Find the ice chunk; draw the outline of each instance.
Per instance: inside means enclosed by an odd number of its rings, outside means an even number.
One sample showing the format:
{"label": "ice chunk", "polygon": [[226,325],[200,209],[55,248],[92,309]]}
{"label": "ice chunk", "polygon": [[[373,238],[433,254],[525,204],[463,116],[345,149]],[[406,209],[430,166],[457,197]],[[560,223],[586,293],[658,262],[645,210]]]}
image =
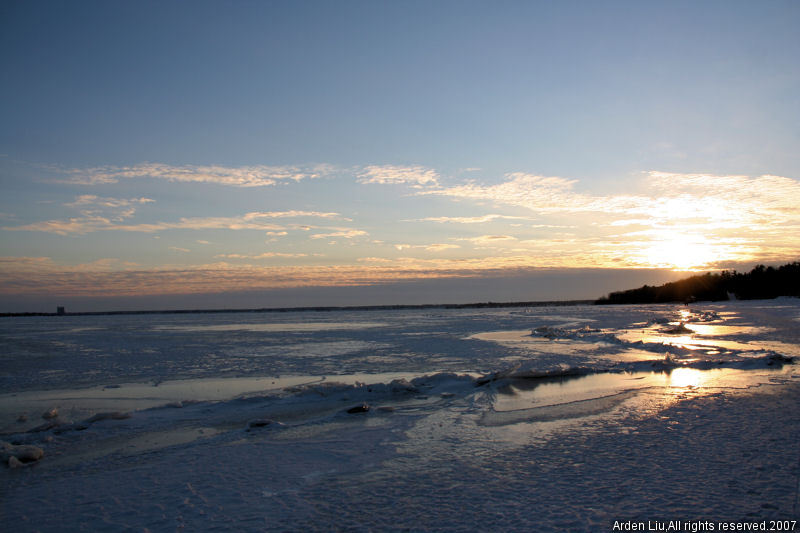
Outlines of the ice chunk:
{"label": "ice chunk", "polygon": [[127,419],[131,417],[130,413],[124,412],[102,412],[94,415],[86,420],[85,422],[89,424],[100,421],[112,419],[113,420],[120,420]]}
{"label": "ice chunk", "polygon": [[41,459],[44,455],[43,449],[32,445],[16,445],[6,442],[0,440],[0,459],[11,467],[17,464],[14,460],[22,464],[32,463]]}
{"label": "ice chunk", "polygon": [[670,334],[675,334],[677,335],[694,333],[693,329],[687,328],[684,324],[684,322],[680,322],[679,325],[674,327],[663,330],[663,333]]}
{"label": "ice chunk", "polygon": [[354,406],[347,410],[347,413],[353,414],[358,413],[362,413],[367,412],[370,410],[370,406],[366,403],[362,403],[361,405]]}
{"label": "ice chunk", "polygon": [[279,422],[269,419],[257,419],[251,420],[248,424],[248,431],[252,429],[261,428],[271,426],[282,426],[283,424]]}

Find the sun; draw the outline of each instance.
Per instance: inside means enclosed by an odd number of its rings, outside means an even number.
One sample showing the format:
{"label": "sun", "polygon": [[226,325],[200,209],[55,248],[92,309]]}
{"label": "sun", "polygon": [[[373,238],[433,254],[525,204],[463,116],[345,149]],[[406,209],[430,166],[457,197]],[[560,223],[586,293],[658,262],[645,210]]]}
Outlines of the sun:
{"label": "sun", "polygon": [[717,261],[721,258],[718,248],[704,237],[696,235],[683,235],[678,237],[663,240],[653,241],[649,247],[645,248],[643,255],[648,263],[655,267],[684,271],[700,270]]}

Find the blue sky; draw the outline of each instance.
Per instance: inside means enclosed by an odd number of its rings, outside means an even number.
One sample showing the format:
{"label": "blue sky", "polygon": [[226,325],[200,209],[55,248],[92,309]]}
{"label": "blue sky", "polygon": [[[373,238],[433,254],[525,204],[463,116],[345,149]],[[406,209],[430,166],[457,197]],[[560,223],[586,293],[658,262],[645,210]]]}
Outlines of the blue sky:
{"label": "blue sky", "polygon": [[[0,188],[0,308],[33,308],[52,297],[97,309],[129,298],[141,307],[180,295],[210,295],[201,302],[225,307],[244,291],[282,291],[281,306],[318,286],[321,303],[334,305],[350,287],[383,287],[369,298],[400,300],[407,289],[390,290],[393,282],[421,283],[429,296],[455,297],[443,281],[464,283],[458,300],[491,299],[492,290],[478,291],[478,280],[532,278],[519,299],[594,297],[628,285],[632,269],[666,279],[673,270],[704,269],[796,260],[800,243],[800,106],[800,5],[793,2],[5,2],[0,5]],[[595,293],[570,291],[573,283],[542,282],[542,272],[562,273],[564,269],[599,269]]]}

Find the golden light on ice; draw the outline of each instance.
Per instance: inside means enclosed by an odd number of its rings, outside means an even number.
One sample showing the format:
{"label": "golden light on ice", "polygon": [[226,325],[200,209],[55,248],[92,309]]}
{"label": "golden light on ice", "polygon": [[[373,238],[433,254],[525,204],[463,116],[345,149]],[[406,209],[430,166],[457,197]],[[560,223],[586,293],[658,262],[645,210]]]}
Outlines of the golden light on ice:
{"label": "golden light on ice", "polygon": [[690,368],[678,368],[671,371],[669,375],[669,385],[672,387],[682,388],[691,387],[698,387],[705,381],[703,373],[699,370]]}

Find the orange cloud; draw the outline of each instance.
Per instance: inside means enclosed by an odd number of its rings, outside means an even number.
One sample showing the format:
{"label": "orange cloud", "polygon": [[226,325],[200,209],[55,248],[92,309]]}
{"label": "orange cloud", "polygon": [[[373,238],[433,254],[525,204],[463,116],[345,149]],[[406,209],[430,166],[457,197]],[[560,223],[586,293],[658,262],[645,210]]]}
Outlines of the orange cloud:
{"label": "orange cloud", "polygon": [[[609,258],[607,252],[613,252],[616,263],[636,266],[655,267],[672,266],[688,265],[710,268],[728,262],[756,260],[761,262],[795,260],[800,242],[800,181],[791,178],[769,175],[754,177],[648,172],[633,193],[594,195],[578,191],[576,180],[519,173],[508,174],[502,183],[490,185],[468,184],[424,190],[418,195],[437,195],[462,200],[466,199],[524,208],[545,217],[555,224],[539,224],[525,229],[569,227],[584,237],[581,245],[595,251],[599,267]],[[470,222],[483,220],[488,217],[432,217],[424,220]],[[608,229],[627,226],[653,231],[649,234],[634,232],[610,235]],[[579,254],[578,250],[559,245],[558,249],[567,256]],[[487,244],[489,239],[485,236],[472,238],[475,244]],[[536,246],[530,238],[520,250]],[[694,259],[687,258],[691,249]]]}
{"label": "orange cloud", "polygon": [[[394,282],[400,280],[487,276],[508,273],[513,270],[532,268],[531,256],[520,255],[468,259],[429,259],[403,258],[386,263],[380,258],[365,258],[353,264],[337,265],[278,266],[236,265],[224,262],[189,267],[167,266],[156,268],[146,268],[112,259],[77,265],[57,264],[48,258],[0,257],[0,294],[15,295],[94,296],[212,293],[314,286],[360,286]],[[572,256],[570,266],[597,266],[593,257],[581,261]],[[564,261],[555,260],[548,266],[555,267],[564,266]]]}
{"label": "orange cloud", "polygon": [[245,254],[224,254],[216,255],[215,258],[236,259],[257,259],[255,260],[273,258],[294,258],[307,257],[309,254],[301,253],[293,253],[271,252],[265,252],[265,253],[249,255]]}
{"label": "orange cloud", "polygon": [[319,234],[315,234],[310,236],[311,239],[319,239],[341,237],[339,238],[351,239],[357,237],[363,236],[367,236],[369,234],[367,232],[362,230],[346,229],[343,229],[329,233]]}

